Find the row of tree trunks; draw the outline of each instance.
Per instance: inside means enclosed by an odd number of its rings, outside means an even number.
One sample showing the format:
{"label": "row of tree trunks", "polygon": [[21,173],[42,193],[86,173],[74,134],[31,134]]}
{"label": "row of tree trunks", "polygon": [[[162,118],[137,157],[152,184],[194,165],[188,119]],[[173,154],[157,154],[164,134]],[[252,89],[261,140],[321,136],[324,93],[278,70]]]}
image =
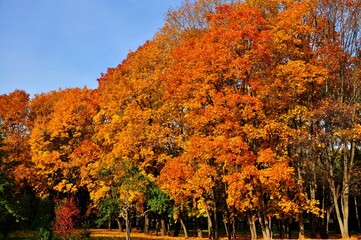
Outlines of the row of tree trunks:
{"label": "row of tree trunks", "polygon": [[[344,209],[340,210],[340,206],[344,208],[345,203],[341,201],[337,205],[329,203],[329,200],[333,201],[335,198],[338,190],[331,187],[331,195],[323,189],[323,192],[321,201],[322,209],[324,209],[324,217],[320,218],[310,213],[309,217],[311,225],[311,237],[317,238],[317,230],[319,230],[320,235],[323,239],[327,239],[328,237],[329,222],[333,213],[335,213],[335,220],[343,219],[339,215],[344,216]],[[263,239],[272,239],[272,230],[271,219],[263,216],[267,215],[258,214],[258,223],[262,230]],[[116,220],[118,225],[119,231],[124,232],[123,226],[125,225],[126,233],[130,240],[131,223],[128,209],[123,209],[122,213]],[[207,211],[208,239],[219,239],[219,229],[215,229],[215,221],[220,221],[214,216],[215,212]],[[170,235],[170,227],[166,220],[165,214],[157,216],[156,221],[156,232],[163,236]],[[223,219],[224,230],[229,240],[236,239],[236,222],[229,219]],[[291,238],[291,233],[290,222],[286,220],[278,220],[278,229],[280,238]],[[187,222],[181,217],[179,217],[179,221],[176,222],[173,236],[179,236],[180,231],[182,228],[184,237],[188,238],[188,231]],[[257,225],[252,213],[248,213],[247,216],[247,221],[250,231],[252,240],[257,239]],[[142,230],[148,235],[150,231],[150,212],[144,213],[144,224]],[[202,222],[200,218],[195,218],[195,228],[198,238],[202,238]],[[304,215],[300,213],[299,228],[299,237],[304,235]],[[357,225],[360,229],[360,221],[358,215],[358,209],[357,196],[353,196]],[[341,234],[348,234],[348,227],[343,226],[344,229],[340,228]],[[109,222],[109,226],[111,229],[111,225]],[[341,232],[347,230],[347,232]]]}

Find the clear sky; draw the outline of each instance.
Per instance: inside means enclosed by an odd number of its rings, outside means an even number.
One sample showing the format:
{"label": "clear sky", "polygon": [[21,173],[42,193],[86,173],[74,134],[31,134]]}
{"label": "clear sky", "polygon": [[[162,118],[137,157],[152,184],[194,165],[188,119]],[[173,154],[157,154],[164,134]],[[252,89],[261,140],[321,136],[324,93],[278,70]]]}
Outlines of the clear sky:
{"label": "clear sky", "polygon": [[32,95],[43,92],[71,87],[81,87],[96,88],[100,73],[105,73],[109,67],[114,67],[121,63],[130,50],[135,50],[147,40],[152,39],[155,33],[163,26],[165,17],[169,7],[174,7],[180,4],[183,0],[0,0],[0,94],[5,94],[17,89],[21,89]]}

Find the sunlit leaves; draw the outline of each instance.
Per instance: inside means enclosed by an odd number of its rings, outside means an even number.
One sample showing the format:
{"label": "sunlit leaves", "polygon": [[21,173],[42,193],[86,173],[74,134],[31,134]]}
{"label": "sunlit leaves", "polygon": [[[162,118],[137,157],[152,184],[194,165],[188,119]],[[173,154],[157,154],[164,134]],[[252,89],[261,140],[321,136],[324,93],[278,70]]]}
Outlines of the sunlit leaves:
{"label": "sunlit leaves", "polygon": [[3,159],[3,163],[0,169],[3,171],[8,172],[8,177],[15,178],[17,183],[22,184],[28,180],[29,175],[31,175],[31,166],[29,154],[30,147],[28,142],[32,124],[29,118],[29,96],[25,91],[15,90],[14,92],[0,96],[0,130],[3,141],[0,147],[0,151],[4,151],[7,153],[7,157]]}
{"label": "sunlit leaves", "polygon": [[34,183],[35,187],[40,194],[46,194],[50,190],[56,190],[62,192],[76,192],[78,187],[84,184],[82,177],[87,178],[86,174],[82,173],[87,164],[92,162],[98,159],[98,153],[94,154],[97,150],[95,145],[90,141],[94,133],[94,124],[92,119],[97,111],[97,95],[95,91],[84,88],[85,89],[68,89],[57,92],[53,92],[37,96],[32,102],[32,114],[34,118],[34,127],[32,131],[30,140],[32,155],[32,160],[35,165],[36,173],[35,177],[38,182]]}

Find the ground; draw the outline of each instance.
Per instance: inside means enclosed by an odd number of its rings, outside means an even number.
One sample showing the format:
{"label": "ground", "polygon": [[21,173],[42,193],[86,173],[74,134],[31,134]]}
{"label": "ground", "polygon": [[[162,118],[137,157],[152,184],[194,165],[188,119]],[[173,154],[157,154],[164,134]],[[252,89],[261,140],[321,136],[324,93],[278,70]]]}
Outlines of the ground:
{"label": "ground", "polygon": [[[97,240],[121,240],[125,239],[125,233],[117,230],[97,229],[90,229],[90,239]],[[145,240],[149,239],[162,240],[184,240],[187,239],[183,237],[157,236],[153,233],[148,235],[140,232],[136,232],[132,231],[131,236],[132,240]],[[10,240],[34,240],[39,239],[38,232],[34,231],[17,231],[10,234]],[[74,237],[70,239],[74,240],[78,240],[85,239],[80,237],[82,230],[77,230]],[[249,240],[251,236],[247,235],[237,236],[237,240]],[[361,239],[361,234],[353,235],[352,240]],[[340,235],[334,235],[332,239],[340,239]],[[190,237],[186,240],[193,240],[200,238]],[[203,240],[204,239],[208,239],[205,233]],[[224,237],[220,240],[225,240],[228,238]],[[261,237],[258,239],[262,239]],[[0,238],[1,240],[1,235]]]}

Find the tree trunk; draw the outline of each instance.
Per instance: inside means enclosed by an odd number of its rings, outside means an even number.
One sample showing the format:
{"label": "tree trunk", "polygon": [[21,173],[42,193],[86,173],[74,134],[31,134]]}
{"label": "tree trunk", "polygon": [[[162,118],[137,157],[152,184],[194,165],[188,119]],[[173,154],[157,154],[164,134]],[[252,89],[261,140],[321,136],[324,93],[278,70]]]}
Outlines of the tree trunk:
{"label": "tree trunk", "polygon": [[262,229],[263,239],[267,240],[271,239],[271,231],[269,225],[269,220],[266,214],[266,212],[264,206],[262,206],[262,212],[258,212],[258,217],[261,228]]}
{"label": "tree trunk", "polygon": [[184,237],[187,238],[188,238],[188,232],[187,227],[182,218],[181,216],[179,219],[184,232]]}
{"label": "tree trunk", "polygon": [[311,213],[311,222],[310,220],[311,226],[311,237],[312,239],[316,238],[317,233],[316,235],[317,217],[314,215],[316,214]]}
{"label": "tree trunk", "polygon": [[123,232],[123,227],[121,219],[122,219],[120,216],[116,218],[117,223],[119,231],[122,232]]}
{"label": "tree trunk", "polygon": [[[345,225],[345,221],[344,223],[345,217],[342,217],[342,212],[340,211],[344,211],[345,208],[343,207],[340,209],[338,201],[338,189],[336,189],[334,182],[332,178],[331,183],[332,183],[330,187],[332,196],[334,202],[337,220],[338,222],[342,237],[346,239],[349,238],[348,228],[348,224]],[[341,205],[343,204],[344,200],[343,198],[341,201]],[[342,193],[341,195],[343,195]],[[347,206],[348,208],[348,205]]]}
{"label": "tree trunk", "polygon": [[146,214],[145,212],[144,219],[145,217],[144,222],[144,232],[147,234],[149,234],[149,229],[150,223],[149,212],[147,212]]}
{"label": "tree trunk", "polygon": [[[317,171],[316,170],[316,166],[315,161],[311,161],[311,169],[312,177],[310,189],[310,197],[312,201],[316,201],[317,183],[317,179],[316,175]],[[316,231],[317,221],[317,217],[315,214],[311,213],[311,238],[316,238]]]}
{"label": "tree trunk", "polygon": [[208,231],[208,237],[209,239],[213,239],[214,238],[212,220],[209,212],[207,208],[206,210],[207,215]]}
{"label": "tree trunk", "polygon": [[166,226],[164,214],[161,214],[160,216],[161,230],[161,236],[165,236],[166,234]]}
{"label": "tree trunk", "polygon": [[155,227],[156,231],[156,235],[157,237],[160,230],[160,219],[158,215],[156,218],[156,223]]}
{"label": "tree trunk", "polygon": [[279,234],[279,238],[282,239],[284,239],[285,238],[284,233],[285,233],[283,221],[280,219],[278,221]]}
{"label": "tree trunk", "polygon": [[332,213],[334,209],[334,205],[332,206],[326,211],[325,226],[325,234],[326,236],[324,237],[328,238],[329,228],[329,223],[331,216]]}
{"label": "tree trunk", "polygon": [[131,227],[129,215],[129,212],[127,208],[125,208],[124,211],[125,211],[125,215],[126,229],[126,240],[130,240],[131,239],[130,237]]}
{"label": "tree trunk", "polygon": [[179,235],[180,230],[181,226],[180,221],[177,221],[175,224],[175,229],[173,235],[174,237],[178,237]]}
{"label": "tree trunk", "polygon": [[215,196],[215,191],[213,188],[212,193],[212,195],[214,203],[213,218],[214,216],[214,238],[215,240],[219,239],[219,228],[218,224],[217,209],[217,204]]}
{"label": "tree trunk", "polygon": [[252,214],[247,214],[247,220],[250,230],[251,236],[251,240],[257,240],[258,236],[257,238],[257,233],[255,221],[253,219]]}
{"label": "tree trunk", "polygon": [[229,240],[231,240],[231,237],[228,225],[226,221],[223,221],[224,226],[226,234]]}
{"label": "tree trunk", "polygon": [[235,240],[236,240],[236,220],[233,220],[232,223],[232,239]]}
{"label": "tree trunk", "polygon": [[299,237],[297,238],[302,239],[306,238],[305,237],[304,230],[305,230],[304,227],[304,217],[303,213],[300,213],[299,216],[299,235],[298,233]]}
{"label": "tree trunk", "polygon": [[[335,187],[334,175],[332,163],[329,169],[329,181],[332,195],[335,206],[336,214],[340,229],[342,237],[346,239],[349,238],[349,228],[348,224],[349,218],[349,203],[350,181],[350,174],[353,167],[354,158],[355,152],[355,145],[353,142],[349,143],[345,142],[343,145],[343,169],[342,190],[340,194],[339,193],[338,188]],[[348,149],[349,145],[351,147],[348,154]],[[340,206],[338,199],[340,195]]]}

